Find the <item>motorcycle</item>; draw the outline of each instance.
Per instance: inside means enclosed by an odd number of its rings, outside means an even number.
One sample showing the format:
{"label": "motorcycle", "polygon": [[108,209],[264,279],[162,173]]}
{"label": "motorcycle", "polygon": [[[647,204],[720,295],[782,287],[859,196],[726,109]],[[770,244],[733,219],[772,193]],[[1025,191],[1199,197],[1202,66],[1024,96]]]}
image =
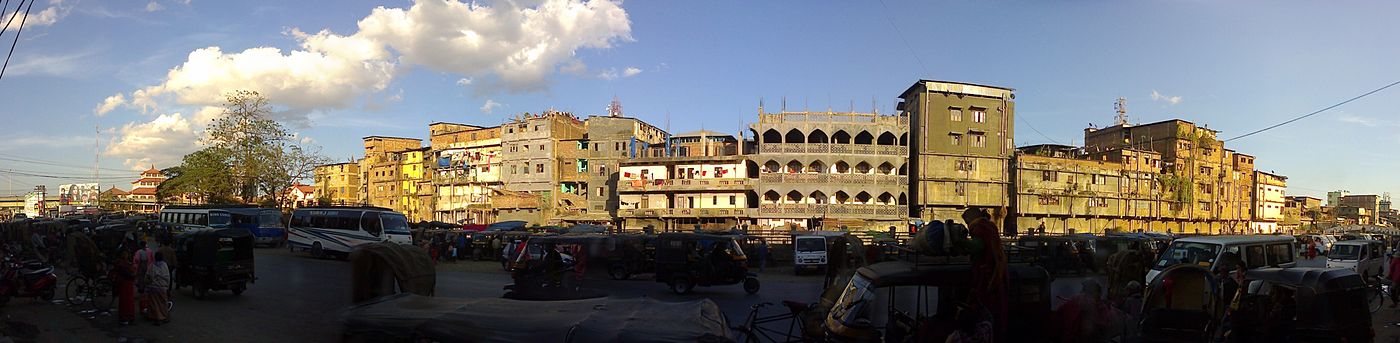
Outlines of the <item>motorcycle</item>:
{"label": "motorcycle", "polygon": [[42,263],[32,261],[19,263],[13,262],[7,257],[0,268],[0,304],[7,303],[11,297],[37,297],[46,301],[51,301],[54,297],[58,280],[53,268]]}

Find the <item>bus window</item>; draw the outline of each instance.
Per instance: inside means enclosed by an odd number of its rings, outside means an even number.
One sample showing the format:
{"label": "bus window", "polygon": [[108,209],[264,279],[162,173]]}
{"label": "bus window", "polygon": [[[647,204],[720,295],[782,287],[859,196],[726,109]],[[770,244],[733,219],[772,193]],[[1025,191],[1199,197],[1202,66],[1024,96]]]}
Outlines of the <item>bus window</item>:
{"label": "bus window", "polygon": [[201,225],[208,225],[208,218],[207,214],[199,213],[198,214],[194,214],[194,224]]}
{"label": "bus window", "polygon": [[365,231],[375,236],[380,236],[382,231],[382,225],[379,213],[375,212],[365,212],[361,218],[361,228]]}
{"label": "bus window", "polygon": [[311,216],[310,212],[295,212],[292,217],[289,226],[294,227],[311,227]]}
{"label": "bus window", "polygon": [[1273,266],[1279,266],[1284,264],[1293,263],[1293,256],[1289,243],[1275,243],[1268,246],[1269,259],[1268,263]]}

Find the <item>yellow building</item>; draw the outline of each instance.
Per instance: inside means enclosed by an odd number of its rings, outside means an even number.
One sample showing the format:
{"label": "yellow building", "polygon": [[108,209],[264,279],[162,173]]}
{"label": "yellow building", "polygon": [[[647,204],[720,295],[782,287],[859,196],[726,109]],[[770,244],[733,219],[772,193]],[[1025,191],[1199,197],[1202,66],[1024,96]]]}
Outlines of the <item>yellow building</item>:
{"label": "yellow building", "polygon": [[363,198],[361,191],[363,180],[360,165],[356,162],[344,162],[317,166],[314,171],[314,184],[315,192],[319,198],[325,200],[334,205],[348,205],[361,203]]}
{"label": "yellow building", "polygon": [[[405,180],[411,179],[405,177],[405,163],[401,162],[405,157],[404,151],[421,149],[421,140],[412,138],[371,136],[363,138],[365,149],[365,157],[361,162],[361,168],[365,171],[366,185],[366,197],[370,205],[389,208],[409,216],[411,220],[418,220],[409,212],[417,212],[417,185],[406,187]],[[417,156],[419,176],[415,180],[422,178],[422,155],[420,150]],[[409,195],[413,195],[413,202],[406,201]]]}
{"label": "yellow building", "polygon": [[412,221],[429,221],[433,219],[431,209],[425,210],[424,202],[420,195],[420,189],[431,195],[431,184],[424,183],[430,179],[424,177],[430,175],[424,160],[424,154],[428,151],[427,147],[407,150],[394,153],[391,158],[396,162],[398,171],[398,191],[394,196],[398,197],[394,209],[404,214]]}

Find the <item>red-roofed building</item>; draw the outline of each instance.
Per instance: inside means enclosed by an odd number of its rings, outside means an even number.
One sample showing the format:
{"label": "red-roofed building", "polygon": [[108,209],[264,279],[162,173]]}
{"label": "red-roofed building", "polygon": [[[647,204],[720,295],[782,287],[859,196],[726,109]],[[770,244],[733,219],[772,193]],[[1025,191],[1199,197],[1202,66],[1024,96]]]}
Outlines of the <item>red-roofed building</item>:
{"label": "red-roofed building", "polygon": [[294,183],[287,191],[287,195],[290,199],[293,208],[300,208],[306,206],[314,206],[317,204],[317,200],[314,187],[310,185],[305,185],[298,183]]}

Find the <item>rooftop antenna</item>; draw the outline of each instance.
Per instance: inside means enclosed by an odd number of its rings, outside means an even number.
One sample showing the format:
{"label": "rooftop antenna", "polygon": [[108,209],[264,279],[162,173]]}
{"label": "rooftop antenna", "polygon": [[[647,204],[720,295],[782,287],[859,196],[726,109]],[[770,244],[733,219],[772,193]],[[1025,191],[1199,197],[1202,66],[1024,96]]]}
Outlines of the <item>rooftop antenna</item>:
{"label": "rooftop antenna", "polygon": [[622,105],[616,95],[612,99],[607,108],[607,112],[610,117],[618,117],[623,115],[623,110]]}
{"label": "rooftop antenna", "polygon": [[758,110],[759,114],[763,114],[764,108],[764,101],[762,97],[760,97],[759,101]]}
{"label": "rooftop antenna", "polygon": [[781,99],[781,112],[786,112],[786,98],[784,95]]}
{"label": "rooftop antenna", "polygon": [[[95,134],[94,141],[94,183],[98,183],[98,190],[100,193],[100,122],[94,124],[94,130]],[[92,205],[99,206],[97,199],[93,199]]]}
{"label": "rooftop antenna", "polygon": [[872,96],[871,102],[872,108],[872,113],[876,114],[877,116],[879,113],[878,102],[876,97]]}
{"label": "rooftop antenna", "polygon": [[1126,99],[1122,97],[1119,97],[1115,104],[1116,117],[1115,115],[1115,125],[1122,126],[1126,126],[1128,122],[1126,111]]}

